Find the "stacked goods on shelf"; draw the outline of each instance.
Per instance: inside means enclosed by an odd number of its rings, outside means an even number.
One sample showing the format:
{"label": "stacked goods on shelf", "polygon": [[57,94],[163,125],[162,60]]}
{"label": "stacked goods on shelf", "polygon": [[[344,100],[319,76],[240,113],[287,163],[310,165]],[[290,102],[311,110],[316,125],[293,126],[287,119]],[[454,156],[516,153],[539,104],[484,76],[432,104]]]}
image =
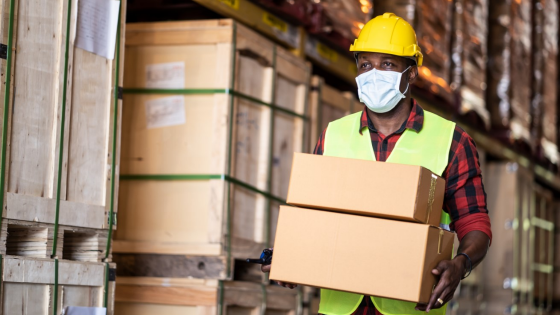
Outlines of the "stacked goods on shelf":
{"label": "stacked goods on shelf", "polygon": [[416,1],[412,0],[396,1],[376,0],[374,3],[374,16],[382,14],[386,12],[392,12],[403,18],[414,27],[420,47],[424,56],[423,66],[419,70],[419,77],[415,83],[415,85],[428,94],[434,94],[442,98],[449,104],[454,103],[454,98],[450,87],[451,59],[449,53],[451,50],[451,21],[453,17],[452,12],[453,1],[444,0],[422,0]]}
{"label": "stacked goods on shelf", "polygon": [[[487,25],[488,7],[488,0],[459,0],[455,2],[454,14],[453,53],[453,72],[451,82],[451,87],[454,91],[458,91],[461,99],[460,108],[461,114],[466,116],[472,124],[485,128],[490,127],[490,116],[485,106],[486,76],[487,38],[488,29]],[[471,117],[474,113],[477,117]]]}
{"label": "stacked goods on shelf", "polygon": [[511,105],[512,115],[510,128],[514,139],[519,139],[524,142],[529,143],[531,138],[530,132],[531,118],[531,110],[532,76],[527,74],[532,73],[531,64],[531,53],[532,49],[531,36],[531,14],[532,0],[511,1],[511,22],[510,26],[511,44],[511,55],[510,64],[511,74],[510,78],[511,90]]}
{"label": "stacked goods on shelf", "polygon": [[297,304],[298,297],[297,290],[291,290],[277,286],[265,286],[260,284],[247,282],[185,279],[161,279],[123,278],[119,277],[116,292],[116,297],[115,314],[123,315],[182,314],[222,314],[226,315],[243,314],[263,314],[296,315],[298,311]]}
{"label": "stacked goods on shelf", "polygon": [[307,125],[306,108],[310,68],[307,63],[233,20],[206,20],[200,21],[128,24],[127,29],[125,96],[123,119],[119,228],[115,236],[113,255],[120,275],[135,277],[197,278],[202,279],[235,280],[233,260],[257,256],[271,244],[271,226],[275,227],[278,208],[286,198],[289,175],[294,151],[308,150],[309,145],[305,136]]}
{"label": "stacked goods on shelf", "polygon": [[511,49],[510,45],[511,39],[509,32],[511,21],[511,4],[507,1],[499,0],[501,1],[489,1],[488,61],[487,84],[488,93],[487,94],[486,105],[490,115],[491,127],[494,131],[499,130],[509,130],[511,115],[510,93],[511,89],[510,79],[511,71],[510,67],[511,53]]}
{"label": "stacked goods on shelf", "polygon": [[320,23],[311,26],[308,30],[311,33],[325,38],[342,51],[346,52],[356,37],[357,38],[363,26],[372,18],[373,8],[373,0],[326,0],[318,2],[320,15]]}
{"label": "stacked goods on shelf", "polygon": [[115,23],[115,33],[108,33],[116,41],[114,54],[99,55],[77,47],[85,35],[75,29],[83,29],[89,20],[83,17],[99,7],[82,6],[82,2],[60,0],[47,3],[43,1],[1,1],[2,21],[0,31],[2,40],[7,46],[1,69],[3,87],[0,93],[2,101],[2,164],[0,178],[0,202],[3,210],[0,223],[2,277],[0,281],[2,296],[1,314],[12,314],[16,309],[28,314],[60,314],[67,307],[107,307],[112,314],[112,278],[109,274],[114,267],[109,265],[118,184],[120,116],[117,88],[121,82],[122,67],[120,53],[123,49],[125,2],[113,2],[111,11],[121,24]]}
{"label": "stacked goods on shelf", "polygon": [[544,156],[551,162],[558,165],[560,161],[558,155],[558,130],[557,126],[558,120],[558,112],[557,108],[558,102],[557,82],[558,70],[558,22],[557,18],[558,14],[558,3],[555,1],[547,0],[542,2],[544,19],[542,31],[543,32],[544,42],[542,51],[544,68],[543,71],[543,102],[544,109],[542,126],[543,132],[542,144]]}
{"label": "stacked goods on shelf", "polygon": [[497,132],[500,137],[507,141],[519,140],[525,143],[530,143],[531,137],[530,131],[531,117],[532,76],[526,74],[531,73],[531,46],[532,42],[531,33],[531,1],[526,0],[514,1],[490,1],[489,17],[488,78],[487,107],[490,113],[492,129]]}
{"label": "stacked goods on shelf", "polygon": [[314,75],[311,79],[311,89],[309,95],[310,136],[310,151],[312,153],[320,136],[327,127],[329,122],[336,120],[354,112],[359,111],[361,107],[352,92],[342,92],[326,84],[323,78]]}
{"label": "stacked goods on shelf", "polygon": [[486,308],[486,313],[493,314],[508,312],[514,308],[523,313],[546,311],[551,305],[552,294],[554,217],[555,207],[551,193],[533,183],[532,175],[526,170],[514,163],[492,163],[488,165],[485,177],[485,186],[488,198],[488,206],[493,224],[493,235],[492,248],[485,257],[483,273]]}

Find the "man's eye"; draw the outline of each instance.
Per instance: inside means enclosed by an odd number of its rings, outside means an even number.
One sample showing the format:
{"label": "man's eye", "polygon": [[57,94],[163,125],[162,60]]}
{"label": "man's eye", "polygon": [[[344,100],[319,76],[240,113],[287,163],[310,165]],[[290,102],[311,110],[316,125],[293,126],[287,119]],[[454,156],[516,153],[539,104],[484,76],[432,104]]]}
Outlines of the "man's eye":
{"label": "man's eye", "polygon": [[394,64],[390,62],[384,62],[384,65],[390,67],[390,66],[394,66]]}
{"label": "man's eye", "polygon": [[365,63],[361,65],[361,68],[365,68],[370,64],[367,63]]}

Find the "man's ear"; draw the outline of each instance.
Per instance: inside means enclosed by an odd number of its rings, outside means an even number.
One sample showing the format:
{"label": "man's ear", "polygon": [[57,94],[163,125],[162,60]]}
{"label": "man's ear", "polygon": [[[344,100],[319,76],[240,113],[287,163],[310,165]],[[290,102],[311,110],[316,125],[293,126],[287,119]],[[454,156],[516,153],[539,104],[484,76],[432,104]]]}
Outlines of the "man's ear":
{"label": "man's ear", "polygon": [[414,66],[411,66],[410,70],[408,72],[408,80],[410,83],[414,82],[418,75],[418,68],[415,64]]}

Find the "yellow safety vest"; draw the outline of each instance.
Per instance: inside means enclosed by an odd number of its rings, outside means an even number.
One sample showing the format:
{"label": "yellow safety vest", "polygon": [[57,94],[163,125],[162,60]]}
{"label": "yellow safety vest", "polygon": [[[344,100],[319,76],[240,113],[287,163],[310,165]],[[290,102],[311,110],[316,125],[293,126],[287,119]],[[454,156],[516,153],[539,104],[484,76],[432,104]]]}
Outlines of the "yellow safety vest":
{"label": "yellow safety vest", "polygon": [[[455,123],[447,120],[425,110],[423,128],[418,132],[407,128],[399,139],[386,162],[413,165],[418,165],[426,168],[440,176],[448,165],[448,158],[455,127]],[[360,133],[362,111],[331,122],[328,126],[325,138],[324,156],[332,156],[376,161],[368,128]],[[357,294],[325,289],[321,289],[321,296],[319,313],[331,315],[348,315],[356,310],[364,296]],[[426,313],[415,310],[416,303],[377,297],[371,297],[374,304],[381,313],[387,315],[420,315]],[[442,213],[441,225],[449,225],[450,221],[449,214]],[[430,314],[439,315],[445,314],[446,306],[439,309],[430,310]]]}

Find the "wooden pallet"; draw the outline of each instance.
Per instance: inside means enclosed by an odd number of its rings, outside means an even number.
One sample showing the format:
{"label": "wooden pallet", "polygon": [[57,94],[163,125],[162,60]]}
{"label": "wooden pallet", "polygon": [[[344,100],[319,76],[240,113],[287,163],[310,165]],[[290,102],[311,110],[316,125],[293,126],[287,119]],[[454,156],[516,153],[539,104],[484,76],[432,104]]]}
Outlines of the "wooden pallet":
{"label": "wooden pallet", "polygon": [[130,278],[118,277],[115,299],[115,312],[120,315],[177,314],[222,314],[226,315],[241,314],[264,314],[295,315],[297,310],[297,291],[277,286],[263,286],[259,284],[243,282],[222,282],[211,280],[167,279],[139,278]]}
{"label": "wooden pallet", "polygon": [[[69,306],[94,307],[104,307],[106,284],[108,289],[107,304],[107,314],[113,314],[115,281],[112,276],[105,282],[106,265],[102,263],[93,263],[75,262],[60,260],[58,264],[58,280],[55,282],[55,261],[50,259],[26,258],[7,255],[2,258],[2,294],[1,305],[2,315],[20,314],[29,315],[52,315],[56,304],[56,314],[63,314],[63,310]],[[112,265],[109,270],[115,267]]]}
{"label": "wooden pallet", "polygon": [[342,92],[333,87],[326,84],[323,78],[314,75],[311,79],[311,89],[309,95],[310,132],[310,152],[312,152],[320,136],[328,125],[328,123],[347,115],[358,111],[362,109],[361,103],[357,101],[354,92]]}
{"label": "wooden pallet", "polygon": [[[0,255],[14,255],[23,257],[46,258],[51,258],[53,251],[53,243],[55,228],[53,224],[51,224],[4,219],[2,222],[2,227],[0,235]],[[57,231],[58,233],[56,253],[56,257],[67,260],[95,262],[100,262],[105,259],[108,234],[108,230],[104,229],[97,229],[79,228],[60,225]]]}
{"label": "wooden pallet", "polygon": [[128,24],[127,29],[126,66],[123,129],[122,164],[119,206],[119,229],[116,234],[113,249],[115,253],[140,254],[181,255],[190,257],[211,256],[220,261],[238,258],[257,257],[269,241],[279,204],[286,196],[293,152],[307,150],[304,134],[306,122],[305,107],[310,68],[307,63],[232,20],[206,20],[201,21]]}
{"label": "wooden pallet", "polygon": [[[12,68],[8,69],[7,61],[3,59],[0,69],[3,87],[0,91],[0,99],[4,101],[6,80],[10,71],[8,112],[0,113],[8,127],[6,137],[6,163],[1,170],[5,173],[6,182],[2,217],[15,220],[34,221],[51,224],[56,222],[57,194],[60,192],[59,223],[63,225],[107,230],[112,195],[115,206],[119,178],[112,178],[113,170],[118,174],[120,123],[120,111],[115,113],[115,84],[116,70],[120,68],[118,82],[122,82],[122,59],[110,60],[73,46],[78,10],[73,10],[70,19],[71,38],[68,47],[68,68],[65,67],[67,13],[68,0],[46,2],[37,0],[25,1],[14,0],[13,19],[9,18],[11,1],[5,0],[1,3],[2,20],[0,34],[3,43],[8,43],[8,37],[12,36],[13,42],[9,48]],[[127,1],[122,1],[120,50],[124,50],[124,24]],[[10,21],[13,25],[13,33],[9,34]],[[77,9],[77,1],[72,1],[72,7]],[[112,167],[113,154],[117,163]],[[61,138],[61,127],[65,128]],[[113,142],[117,147],[113,153]],[[62,94],[67,87],[67,95]]]}

